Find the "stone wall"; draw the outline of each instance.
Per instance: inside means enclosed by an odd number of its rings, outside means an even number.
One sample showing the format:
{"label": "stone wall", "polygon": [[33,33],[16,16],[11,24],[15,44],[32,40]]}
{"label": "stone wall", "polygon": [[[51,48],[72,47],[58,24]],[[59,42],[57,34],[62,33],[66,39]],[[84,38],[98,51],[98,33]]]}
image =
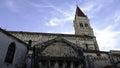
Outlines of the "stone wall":
{"label": "stone wall", "polygon": [[98,56],[86,56],[88,67],[89,68],[102,68],[108,65],[111,65],[110,59],[108,57]]}
{"label": "stone wall", "polygon": [[[24,60],[25,62],[25,57],[27,53],[27,48],[25,44],[21,43],[12,37],[2,32],[0,32],[0,40],[1,38],[0,43],[0,65],[1,67],[0,68],[2,68],[3,65],[3,68],[9,68],[14,67],[12,68],[17,67],[20,68],[18,67],[23,67],[24,63],[25,64]],[[15,52],[14,56],[13,61],[12,63],[7,63],[6,64],[5,59],[8,49],[9,45],[13,42],[15,43]]]}
{"label": "stone wall", "polygon": [[95,37],[86,36],[76,35],[71,35],[67,34],[69,35],[65,34],[55,34],[41,33],[33,33],[19,32],[10,32],[11,34],[25,42],[28,43],[29,40],[32,40],[32,46],[39,43],[42,43],[55,38],[57,37],[61,37],[71,42],[76,44],[81,47],[88,50],[88,49],[93,50],[99,50],[96,39]]}

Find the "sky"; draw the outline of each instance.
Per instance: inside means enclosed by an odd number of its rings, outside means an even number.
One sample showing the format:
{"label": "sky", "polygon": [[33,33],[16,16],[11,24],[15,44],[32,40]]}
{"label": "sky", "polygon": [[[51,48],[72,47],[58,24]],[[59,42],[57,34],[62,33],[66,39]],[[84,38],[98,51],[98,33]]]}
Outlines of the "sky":
{"label": "sky", "polygon": [[19,31],[36,32],[40,32],[55,33],[70,34],[74,34],[73,20],[75,15],[76,5],[78,5],[81,9],[88,17],[90,21],[90,23],[94,31],[100,50],[104,51],[115,50],[120,50],[120,43],[119,45],[120,39],[120,27],[119,29],[120,23],[120,0],[0,0],[0,27],[7,30],[15,31]]}

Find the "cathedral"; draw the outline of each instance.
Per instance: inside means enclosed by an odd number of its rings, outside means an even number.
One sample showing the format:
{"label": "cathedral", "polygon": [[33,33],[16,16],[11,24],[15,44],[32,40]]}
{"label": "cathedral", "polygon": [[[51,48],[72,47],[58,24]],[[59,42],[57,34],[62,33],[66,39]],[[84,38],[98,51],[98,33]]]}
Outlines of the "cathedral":
{"label": "cathedral", "polygon": [[88,17],[83,13],[81,9],[77,6],[73,23],[75,32],[75,34],[64,34],[50,33],[32,32],[14,31],[8,31],[1,28],[0,29],[0,55],[0,68],[120,68],[120,51],[112,50],[111,50],[108,52],[104,51],[100,51],[97,42],[96,37],[94,34],[94,32],[90,24]]}

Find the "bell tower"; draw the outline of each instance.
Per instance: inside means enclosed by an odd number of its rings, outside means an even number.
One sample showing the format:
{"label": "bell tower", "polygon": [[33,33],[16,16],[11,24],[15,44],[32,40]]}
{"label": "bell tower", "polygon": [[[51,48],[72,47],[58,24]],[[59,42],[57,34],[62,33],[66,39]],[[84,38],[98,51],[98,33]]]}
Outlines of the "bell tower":
{"label": "bell tower", "polygon": [[93,30],[90,25],[88,17],[83,13],[81,9],[77,6],[75,16],[74,23],[75,35],[85,35],[94,36]]}
{"label": "bell tower", "polygon": [[[83,36],[83,39],[80,40],[82,44],[84,49],[87,50],[95,50],[99,51],[99,49],[96,38],[94,35],[93,29],[91,28],[88,17],[83,13],[81,9],[77,6],[76,9],[75,17],[74,22],[75,35],[79,35]],[[91,37],[91,38],[90,39],[90,37]]]}

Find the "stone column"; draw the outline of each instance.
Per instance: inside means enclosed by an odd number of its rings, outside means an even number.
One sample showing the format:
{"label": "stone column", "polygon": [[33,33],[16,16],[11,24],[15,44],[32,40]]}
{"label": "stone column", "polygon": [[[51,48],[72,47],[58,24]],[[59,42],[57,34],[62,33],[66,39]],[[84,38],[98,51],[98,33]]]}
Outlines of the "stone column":
{"label": "stone column", "polygon": [[56,61],[54,68],[59,68],[58,63],[58,61]]}
{"label": "stone column", "polygon": [[72,61],[70,64],[70,68],[74,68],[73,63]]}
{"label": "stone column", "polygon": [[82,68],[82,64],[80,64],[79,63],[78,68]]}
{"label": "stone column", "polygon": [[42,65],[40,61],[39,64],[39,68],[42,68]]}
{"label": "stone column", "polygon": [[65,60],[63,63],[63,68],[65,68],[66,64]]}
{"label": "stone column", "polygon": [[47,61],[43,61],[45,62],[40,62],[44,64],[44,65],[45,66],[41,65],[42,67],[40,68],[47,68],[48,66]]}
{"label": "stone column", "polygon": [[48,62],[48,68],[51,68],[50,61],[49,59]]}

